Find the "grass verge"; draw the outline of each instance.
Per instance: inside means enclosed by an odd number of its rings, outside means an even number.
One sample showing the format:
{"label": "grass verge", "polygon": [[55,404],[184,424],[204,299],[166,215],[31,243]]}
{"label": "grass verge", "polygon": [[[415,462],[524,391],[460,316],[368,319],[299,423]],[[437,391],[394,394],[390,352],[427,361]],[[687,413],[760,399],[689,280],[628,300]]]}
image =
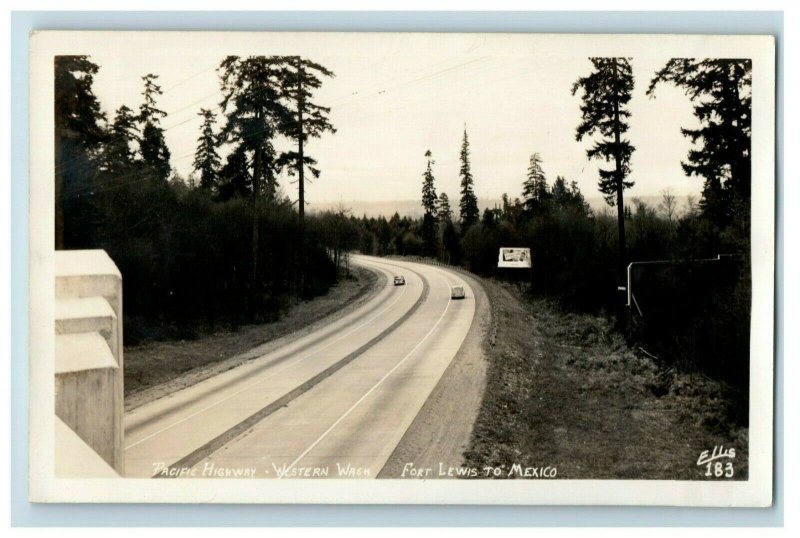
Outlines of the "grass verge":
{"label": "grass verge", "polygon": [[483,284],[492,306],[492,328],[484,345],[488,363],[487,386],[465,458],[465,465],[501,467],[508,471],[514,463],[524,467],[556,467],[558,479],[649,479],[706,480],[707,467],[696,465],[701,452],[721,446],[735,449],[735,459],[716,460],[733,463],[734,479],[747,479],[748,428],[735,421],[735,394],[723,384],[699,375],[680,374],[660,367],[648,356],[627,346],[624,338],[613,330],[611,321],[603,316],[562,312],[554,303],[539,299],[519,299],[525,295],[520,286],[484,279]]}
{"label": "grass verge", "polygon": [[359,267],[352,267],[350,278],[344,278],[325,295],[293,304],[280,320],[268,323],[242,326],[235,332],[221,330],[212,334],[202,335],[195,339],[150,342],[125,349],[125,408],[129,410],[179,389],[194,384],[269,351],[270,343],[294,333],[301,335],[323,320],[330,321],[329,317],[343,315],[360,305],[379,289],[385,278],[372,271]]}

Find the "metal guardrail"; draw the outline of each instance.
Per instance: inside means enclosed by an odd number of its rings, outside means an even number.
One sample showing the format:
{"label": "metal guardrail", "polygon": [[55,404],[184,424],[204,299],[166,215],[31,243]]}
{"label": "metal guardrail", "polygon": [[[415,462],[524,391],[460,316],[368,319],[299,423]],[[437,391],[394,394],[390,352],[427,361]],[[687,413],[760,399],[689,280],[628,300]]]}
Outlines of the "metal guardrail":
{"label": "metal guardrail", "polygon": [[718,254],[715,258],[693,259],[665,260],[655,260],[637,261],[629,263],[627,267],[627,299],[626,306],[629,307],[635,306],[640,316],[644,315],[635,297],[633,290],[633,283],[632,278],[633,268],[639,266],[666,265],[682,265],[687,264],[717,262],[726,259],[731,259],[741,257],[741,254]]}

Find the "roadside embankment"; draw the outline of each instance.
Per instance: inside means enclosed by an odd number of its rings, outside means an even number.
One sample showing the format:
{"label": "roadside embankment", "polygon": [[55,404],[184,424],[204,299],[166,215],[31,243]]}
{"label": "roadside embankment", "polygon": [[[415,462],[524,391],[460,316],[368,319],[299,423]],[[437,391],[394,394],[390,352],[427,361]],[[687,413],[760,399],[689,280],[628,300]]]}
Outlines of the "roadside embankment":
{"label": "roadside embankment", "polygon": [[293,305],[281,319],[275,322],[240,327],[238,331],[220,331],[191,340],[152,342],[125,349],[125,407],[127,411],[228,370],[264,354],[347,314],[374,296],[385,284],[385,276],[361,267],[353,267],[351,271],[352,277],[342,280],[325,295]]}
{"label": "roadside embankment", "polygon": [[700,375],[681,374],[661,367],[639,350],[630,349],[622,336],[614,331],[610,320],[604,316],[564,312],[549,300],[527,298],[521,286],[482,279],[494,315],[489,337],[483,344],[488,364],[485,392],[465,458],[464,465],[510,469],[515,463],[524,468],[557,468],[557,478],[578,479],[651,479],[706,480],[707,467],[697,463],[702,452],[735,448],[735,459],[724,461],[732,463],[733,477],[718,476],[709,478],[742,480],[747,478],[748,428],[734,422],[730,390],[723,384]]}

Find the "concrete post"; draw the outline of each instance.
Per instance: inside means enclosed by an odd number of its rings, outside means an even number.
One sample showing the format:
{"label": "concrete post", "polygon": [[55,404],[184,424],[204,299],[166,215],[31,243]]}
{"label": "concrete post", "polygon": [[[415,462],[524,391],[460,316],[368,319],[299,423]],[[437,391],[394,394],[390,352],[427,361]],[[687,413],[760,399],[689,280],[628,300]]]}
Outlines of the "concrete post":
{"label": "concrete post", "polygon": [[[122,280],[120,272],[104,250],[84,250],[80,251],[57,251],[55,260],[56,274],[56,312],[55,411],[58,418],[119,475],[124,475],[124,437],[123,416],[124,406],[122,327]],[[80,458],[85,451],[71,451],[75,454],[58,454],[57,461],[69,461],[71,457]],[[81,465],[71,465],[70,469],[85,468],[91,464],[85,462]],[[57,443],[56,450],[67,450]]]}

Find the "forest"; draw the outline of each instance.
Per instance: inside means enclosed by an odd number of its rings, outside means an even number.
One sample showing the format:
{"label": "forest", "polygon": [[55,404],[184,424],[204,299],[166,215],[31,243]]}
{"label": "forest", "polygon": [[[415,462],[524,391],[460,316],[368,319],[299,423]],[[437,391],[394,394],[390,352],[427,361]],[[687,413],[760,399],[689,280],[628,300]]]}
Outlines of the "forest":
{"label": "forest", "polygon": [[[100,67],[85,56],[59,56],[55,58],[55,133],[56,249],[106,249],[124,276],[126,343],[130,345],[144,339],[190,338],[221,323],[235,330],[240,324],[268,321],[281,315],[292,298],[306,299],[326,292],[336,281],[338,257],[333,255],[336,215],[304,216],[302,192],[305,175],[320,176],[314,159],[302,151],[305,140],[336,130],[327,120],[327,109],[313,103],[313,92],[332,71],[300,57],[226,57],[218,67],[221,95],[220,120],[214,110],[200,109],[202,123],[194,156],[192,177],[182,178],[173,168],[162,125],[166,113],[158,108],[158,97],[163,93],[156,74],[142,76],[142,101],[135,109],[122,104],[109,120],[91,86]],[[298,178],[301,198],[296,205],[275,181],[281,169]],[[277,152],[274,144],[279,138],[295,143],[296,150]]]}
{"label": "forest", "polygon": [[[323,293],[340,278],[339,268],[347,252],[424,257],[461,266],[481,276],[525,282],[532,294],[551,298],[566,309],[609,313],[629,338],[670,367],[699,371],[746,390],[749,381],[750,265],[750,60],[674,58],[652,76],[646,92],[654,100],[663,83],[680,87],[692,104],[699,126],[681,131],[694,144],[682,164],[685,175],[703,180],[702,196],[681,205],[671,189],[664,189],[657,207],[624,194],[634,183],[631,159],[636,147],[627,134],[632,117],[628,106],[634,86],[630,58],[590,58],[592,71],[576,80],[571,89],[582,116],[574,127],[576,142],[592,142],[585,157],[600,162],[597,187],[609,206],[606,211],[591,210],[576,182],[560,175],[546,177],[543,157],[532,148],[526,177],[520,177],[520,192],[503,194],[502,205],[480,209],[474,186],[493,179],[473,177],[467,128],[461,138],[460,192],[452,199],[436,188],[435,156],[421,148],[426,164],[413,181],[420,181],[421,218],[355,216],[345,207],[317,214],[305,212],[305,183],[322,175],[315,160],[303,150],[307,140],[335,134],[326,107],[314,103],[314,92],[334,73],[307,59],[294,56],[226,57],[218,66],[222,103],[215,109],[198,110],[202,123],[190,178],[180,177],[171,166],[158,101],[162,91],[156,74],[142,76],[142,102],[132,108],[123,105],[108,119],[91,87],[100,67],[85,56],[58,56],[55,60],[56,249],[104,248],[124,273],[127,344],[145,339],[190,338],[200,329],[274,320],[293,299],[307,299]],[[530,247],[533,261],[530,271],[497,269],[499,247]],[[295,201],[276,180],[283,169],[298,183]],[[277,140],[288,142],[292,151],[276,151]]]}
{"label": "forest", "polygon": [[[682,131],[695,145],[681,164],[686,175],[703,179],[702,196],[680,203],[670,187],[662,190],[660,202],[654,207],[635,197],[627,200],[622,193],[633,185],[630,158],[636,147],[625,136],[632,119],[627,107],[634,85],[629,58],[591,58],[594,72],[577,80],[572,90],[582,98],[582,121],[576,128],[576,142],[585,137],[593,141],[586,158],[600,160],[598,188],[608,203],[608,210],[593,212],[576,183],[558,174],[554,179],[545,177],[542,157],[534,152],[530,157],[527,176],[520,181],[520,195],[504,193],[501,206],[479,211],[474,183],[492,179],[472,177],[469,140],[466,128],[462,137],[459,203],[454,209],[446,192],[436,193],[433,155],[427,150],[421,185],[422,218],[412,219],[400,216],[351,218],[351,248],[375,255],[422,256],[461,266],[481,276],[527,282],[531,294],[552,298],[567,310],[607,312],[629,339],[668,368],[702,372],[746,391],[749,381],[749,338],[751,298],[750,253],[750,106],[751,66],[749,60],[673,59],[651,78],[647,92],[654,100],[658,84],[673,84],[685,90],[701,127]],[[497,268],[499,247],[530,247],[533,265],[529,271]],[[631,261],[632,304],[627,305],[628,265]]]}

